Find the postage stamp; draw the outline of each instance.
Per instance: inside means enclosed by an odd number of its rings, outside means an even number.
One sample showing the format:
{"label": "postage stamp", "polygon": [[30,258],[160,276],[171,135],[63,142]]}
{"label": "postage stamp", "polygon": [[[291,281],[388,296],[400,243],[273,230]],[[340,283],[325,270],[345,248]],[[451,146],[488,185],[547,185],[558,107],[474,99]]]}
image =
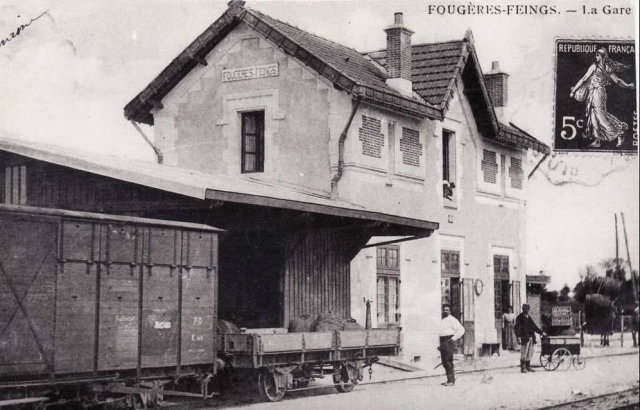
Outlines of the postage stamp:
{"label": "postage stamp", "polygon": [[556,44],[555,122],[554,145],[555,151],[566,152],[578,151],[613,152],[636,152],[638,147],[637,130],[637,117],[635,73],[635,45],[633,41],[599,40],[569,40],[557,39]]}

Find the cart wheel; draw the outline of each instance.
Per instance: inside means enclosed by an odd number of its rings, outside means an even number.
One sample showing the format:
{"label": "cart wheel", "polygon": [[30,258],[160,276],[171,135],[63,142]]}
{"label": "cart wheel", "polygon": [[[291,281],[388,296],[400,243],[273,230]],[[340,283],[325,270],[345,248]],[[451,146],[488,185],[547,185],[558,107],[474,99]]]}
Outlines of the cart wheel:
{"label": "cart wheel", "polygon": [[579,355],[574,355],[572,359],[573,366],[578,370],[581,370],[585,368],[586,366],[586,360]]}
{"label": "cart wheel", "polygon": [[572,362],[571,359],[572,355],[568,349],[564,348],[558,348],[553,352],[551,356],[551,360],[554,364],[554,370],[558,369],[562,371],[566,370],[570,367]]}
{"label": "cart wheel", "polygon": [[348,369],[346,364],[341,364],[337,372],[333,374],[333,380],[337,391],[341,393],[345,393],[353,391],[354,387],[355,387],[354,383],[350,379]]}
{"label": "cart wheel", "polygon": [[552,371],[555,370],[555,366],[552,361],[551,359],[552,355],[546,355],[540,354],[540,363],[543,368],[548,371]]}
{"label": "cart wheel", "polygon": [[284,397],[285,393],[285,389],[278,389],[276,375],[272,372],[267,369],[262,369],[259,374],[258,379],[258,389],[261,396],[263,400],[272,402],[276,402],[280,400]]}

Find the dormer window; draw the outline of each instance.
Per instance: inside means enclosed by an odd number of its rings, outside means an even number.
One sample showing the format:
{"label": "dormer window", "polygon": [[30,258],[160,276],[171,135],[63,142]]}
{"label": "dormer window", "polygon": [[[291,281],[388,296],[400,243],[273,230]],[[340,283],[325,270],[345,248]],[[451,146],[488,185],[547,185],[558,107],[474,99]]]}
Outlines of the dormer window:
{"label": "dormer window", "polygon": [[242,112],[242,173],[264,172],[264,111]]}

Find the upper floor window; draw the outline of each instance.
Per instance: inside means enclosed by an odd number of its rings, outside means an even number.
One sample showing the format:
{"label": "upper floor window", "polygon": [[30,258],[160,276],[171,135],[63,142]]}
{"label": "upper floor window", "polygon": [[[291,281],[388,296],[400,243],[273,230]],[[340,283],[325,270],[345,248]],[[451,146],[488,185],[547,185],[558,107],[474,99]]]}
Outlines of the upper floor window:
{"label": "upper floor window", "polygon": [[443,168],[442,172],[443,188],[443,197],[453,201],[456,176],[456,142],[455,133],[443,129],[442,142],[442,162]]}
{"label": "upper floor window", "polygon": [[242,112],[242,173],[264,172],[264,111]]}
{"label": "upper floor window", "polygon": [[524,189],[525,179],[523,165],[523,159],[517,156],[502,154],[490,149],[485,148],[481,151],[479,164],[480,170],[478,182],[478,186],[481,191],[503,197],[518,199],[524,199]]}
{"label": "upper floor window", "polygon": [[27,196],[26,191],[27,185],[26,166],[23,165],[19,166],[8,166],[4,168],[4,179],[3,177],[4,188],[2,191],[3,197],[1,202],[6,204],[23,205],[27,203]]}

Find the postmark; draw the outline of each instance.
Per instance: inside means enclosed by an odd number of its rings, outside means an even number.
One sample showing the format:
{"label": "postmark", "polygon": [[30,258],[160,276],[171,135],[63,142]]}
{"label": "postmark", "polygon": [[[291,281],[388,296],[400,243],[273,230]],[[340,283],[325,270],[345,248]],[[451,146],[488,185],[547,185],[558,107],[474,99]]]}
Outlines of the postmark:
{"label": "postmark", "polygon": [[637,111],[635,75],[636,70],[634,41],[628,40],[571,40],[557,39],[555,43],[556,66],[555,71],[555,111],[554,150],[560,152],[605,152],[634,153],[638,150],[637,127]]}

